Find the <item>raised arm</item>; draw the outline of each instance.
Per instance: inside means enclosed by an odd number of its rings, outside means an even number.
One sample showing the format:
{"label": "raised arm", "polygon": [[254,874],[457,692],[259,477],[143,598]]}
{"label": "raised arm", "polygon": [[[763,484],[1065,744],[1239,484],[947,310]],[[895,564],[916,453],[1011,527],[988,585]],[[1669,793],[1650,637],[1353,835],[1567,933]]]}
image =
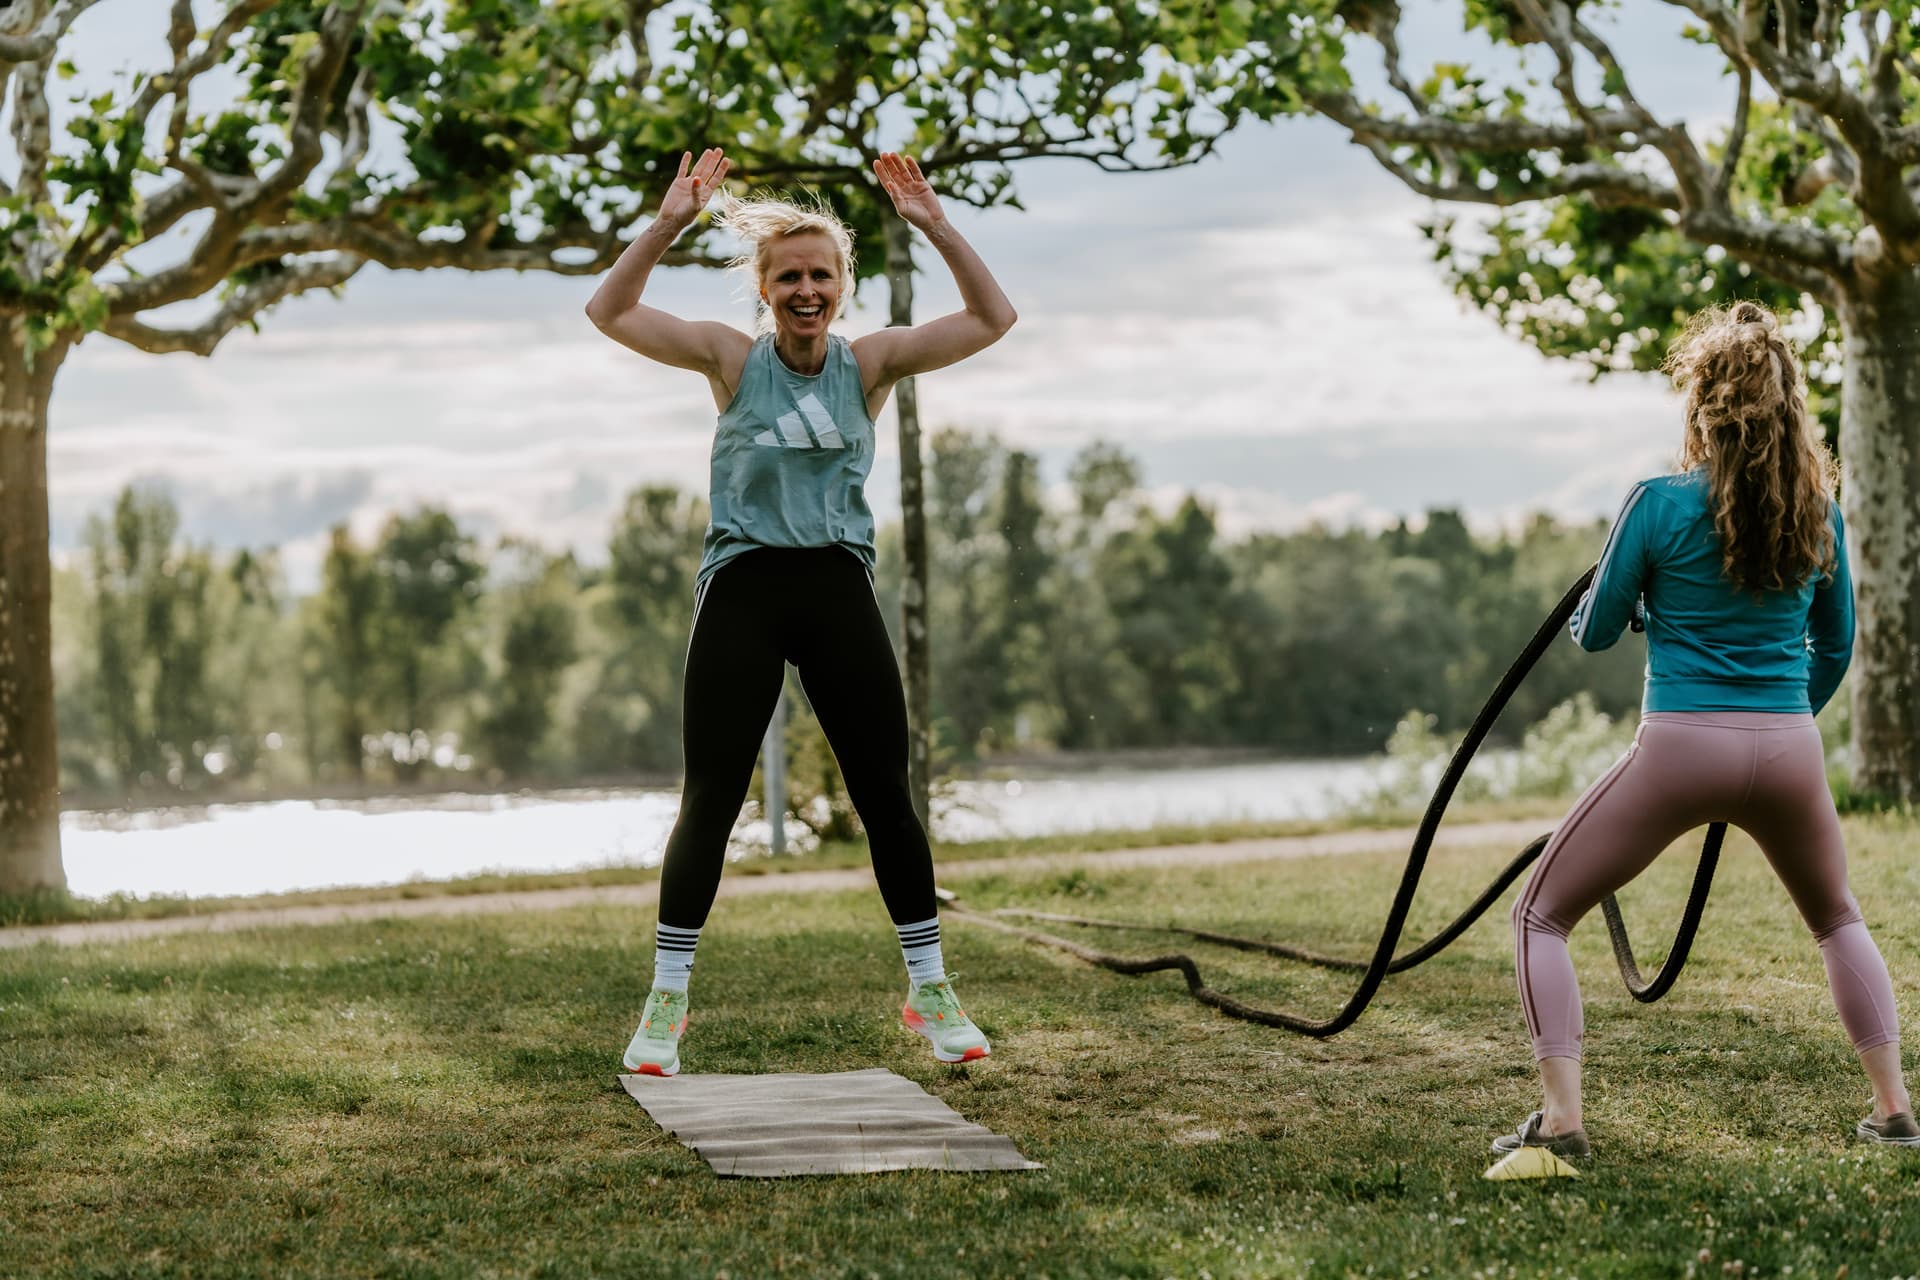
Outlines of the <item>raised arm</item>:
{"label": "raised arm", "polygon": [[874,173],[895,204],[896,213],[924,235],[946,262],[960,291],[963,309],[916,326],[884,329],[855,340],[853,347],[863,373],[870,404],[877,404],[897,380],[950,365],[989,346],[1010,329],[1017,318],[1013,307],[979,256],[946,218],[936,194],[912,158],[886,152],[874,162]]}
{"label": "raised arm", "polygon": [[638,233],[601,282],[585,311],[599,330],[624,345],[661,363],[706,374],[713,386],[717,402],[724,408],[751,340],[745,333],[718,322],[691,322],[639,301],[651,271],[679,235],[692,223],[724,179],[730,165],[719,148],[709,148],[694,165],[684,153],[677,177],[663,198],[653,222]]}

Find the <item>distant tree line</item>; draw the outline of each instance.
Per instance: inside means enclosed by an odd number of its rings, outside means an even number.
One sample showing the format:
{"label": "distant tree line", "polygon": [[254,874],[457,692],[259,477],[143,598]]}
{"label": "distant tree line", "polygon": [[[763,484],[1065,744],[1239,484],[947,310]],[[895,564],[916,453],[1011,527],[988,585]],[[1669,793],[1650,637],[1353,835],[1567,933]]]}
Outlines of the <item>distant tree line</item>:
{"label": "distant tree line", "polygon": [[[669,778],[679,770],[680,689],[706,503],[671,487],[634,490],[614,522],[604,560],[589,564],[514,538],[485,548],[444,509],[392,515],[371,542],[334,528],[316,591],[290,595],[275,550],[220,553],[182,541],[174,503],[160,490],[128,489],[85,526],[83,551],[55,575],[55,637],[62,785],[70,800],[266,794],[444,785],[507,785]],[[1036,457],[985,436],[947,429],[929,447],[935,726],[944,757],[959,762],[1019,751],[1213,747],[1318,755],[1377,751],[1410,707],[1432,712],[1442,730],[1462,726],[1562,590],[1598,553],[1605,525],[1571,527],[1541,515],[1517,532],[1478,536],[1451,510],[1381,531],[1310,529],[1226,539],[1206,504],[1191,495],[1168,514],[1147,504],[1137,463],[1118,448],[1093,444],[1072,460],[1065,503],[1044,494]],[[1641,661],[1631,644],[1595,660],[1567,645],[1551,653],[1508,714],[1513,735],[1579,690],[1616,715],[1637,705]],[[883,531],[878,588],[890,617],[897,616],[901,547],[892,528]],[[817,735],[801,702],[797,729]]]}

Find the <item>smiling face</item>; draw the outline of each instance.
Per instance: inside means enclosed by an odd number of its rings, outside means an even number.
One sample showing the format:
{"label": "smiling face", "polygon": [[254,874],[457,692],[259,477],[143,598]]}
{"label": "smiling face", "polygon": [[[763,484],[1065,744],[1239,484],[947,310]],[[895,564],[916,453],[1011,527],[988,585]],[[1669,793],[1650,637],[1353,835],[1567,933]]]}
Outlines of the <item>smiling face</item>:
{"label": "smiling face", "polygon": [[822,336],[838,313],[843,285],[839,251],[830,237],[823,233],[809,231],[781,237],[767,244],[761,278],[761,290],[779,334],[796,339],[810,339]]}

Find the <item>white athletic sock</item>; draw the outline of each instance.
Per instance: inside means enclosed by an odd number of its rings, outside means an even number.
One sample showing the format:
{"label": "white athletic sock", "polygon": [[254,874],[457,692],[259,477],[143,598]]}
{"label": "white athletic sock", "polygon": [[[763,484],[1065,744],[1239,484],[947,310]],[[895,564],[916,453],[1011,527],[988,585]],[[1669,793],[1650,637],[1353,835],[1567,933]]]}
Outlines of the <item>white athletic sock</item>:
{"label": "white athletic sock", "polygon": [[946,975],[941,946],[938,916],[921,922],[896,926],[911,985],[944,979]]}
{"label": "white athletic sock", "polygon": [[653,989],[682,992],[687,991],[701,929],[685,929],[657,923]]}

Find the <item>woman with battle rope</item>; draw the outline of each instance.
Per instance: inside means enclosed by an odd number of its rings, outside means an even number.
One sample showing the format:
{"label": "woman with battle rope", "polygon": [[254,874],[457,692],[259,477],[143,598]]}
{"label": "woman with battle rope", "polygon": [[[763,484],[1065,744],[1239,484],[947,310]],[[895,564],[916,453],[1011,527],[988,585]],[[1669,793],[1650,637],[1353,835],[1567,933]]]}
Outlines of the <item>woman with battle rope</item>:
{"label": "woman with battle rope", "polygon": [[1649,658],[1641,725],[1628,753],[1577,802],[1552,837],[1513,911],[1519,990],[1545,1094],[1544,1107],[1492,1145],[1497,1154],[1538,1145],[1564,1157],[1589,1155],[1581,1099],[1582,1012],[1566,937],[1583,915],[1646,868],[1670,842],[1691,828],[1721,820],[1740,827],[1757,841],[1817,941],[1840,1019],[1873,1087],[1873,1110],[1855,1130],[1864,1141],[1916,1147],[1920,1139],[1901,1074],[1897,1016],[1888,971],[1848,887],[1845,853],[1814,717],[1839,685],[1852,653],[1853,613],[1848,563],[1831,456],[1814,431],[1794,354],[1771,311],[1746,301],[1697,316],[1667,362],[1687,401],[1679,472],[1635,484],[1614,524],[1590,587],[1571,621],[1572,637],[1589,652],[1606,649],[1643,610]]}

